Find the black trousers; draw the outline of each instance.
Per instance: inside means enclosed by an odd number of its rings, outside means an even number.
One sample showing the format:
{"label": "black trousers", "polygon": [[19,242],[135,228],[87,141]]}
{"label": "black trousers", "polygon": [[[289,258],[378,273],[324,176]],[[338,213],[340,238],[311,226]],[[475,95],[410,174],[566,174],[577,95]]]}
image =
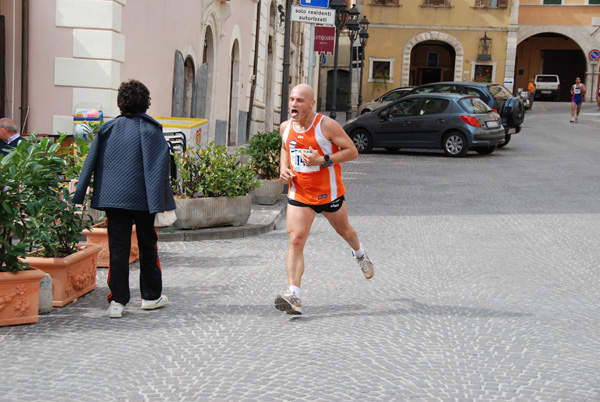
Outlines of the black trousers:
{"label": "black trousers", "polygon": [[129,259],[131,243],[132,223],[136,225],[137,235],[140,257],[140,288],[142,300],[154,300],[160,298],[162,290],[162,271],[160,265],[157,246],[158,236],[154,224],[155,214],[151,214],[147,211],[140,211],[112,208],[107,208],[105,212],[107,216],[110,259],[109,267],[108,284],[110,291],[108,302],[113,300],[124,305],[130,301],[129,276]]}

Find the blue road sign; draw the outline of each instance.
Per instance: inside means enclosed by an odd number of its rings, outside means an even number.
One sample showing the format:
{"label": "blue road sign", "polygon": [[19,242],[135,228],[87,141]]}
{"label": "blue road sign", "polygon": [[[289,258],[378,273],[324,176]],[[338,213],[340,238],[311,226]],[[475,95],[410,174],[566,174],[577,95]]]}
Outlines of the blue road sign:
{"label": "blue road sign", "polygon": [[596,49],[593,49],[593,50],[589,52],[589,59],[592,61],[596,61],[600,59],[600,50]]}
{"label": "blue road sign", "polygon": [[323,8],[328,8],[329,6],[329,0],[300,0],[300,6],[316,7]]}

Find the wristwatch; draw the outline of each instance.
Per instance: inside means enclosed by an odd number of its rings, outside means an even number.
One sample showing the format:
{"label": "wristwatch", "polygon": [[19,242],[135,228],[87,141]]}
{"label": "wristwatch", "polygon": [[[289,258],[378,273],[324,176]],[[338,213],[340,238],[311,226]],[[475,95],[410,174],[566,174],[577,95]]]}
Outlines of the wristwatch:
{"label": "wristwatch", "polygon": [[325,168],[329,167],[333,165],[333,163],[330,159],[329,155],[327,154],[325,154],[324,157],[325,161],[321,164],[321,167]]}

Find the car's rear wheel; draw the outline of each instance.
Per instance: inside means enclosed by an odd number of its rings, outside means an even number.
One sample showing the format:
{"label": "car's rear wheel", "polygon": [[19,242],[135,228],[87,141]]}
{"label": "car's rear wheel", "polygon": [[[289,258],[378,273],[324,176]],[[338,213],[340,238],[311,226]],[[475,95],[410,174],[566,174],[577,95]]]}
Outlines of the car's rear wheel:
{"label": "car's rear wheel", "polygon": [[452,131],[444,136],[442,144],[445,154],[452,157],[463,157],[467,154],[468,150],[468,144],[465,135],[458,131]]}
{"label": "car's rear wheel", "polygon": [[510,142],[512,134],[505,134],[505,138],[504,142],[500,143],[498,146],[499,148],[503,148],[505,146]]}
{"label": "car's rear wheel", "polygon": [[363,129],[359,129],[354,131],[350,136],[359,153],[362,154],[370,153],[372,151],[373,145],[371,136],[369,132]]}
{"label": "car's rear wheel", "polygon": [[483,155],[490,154],[492,153],[496,150],[497,146],[489,146],[487,147],[479,147],[475,149],[476,152]]}

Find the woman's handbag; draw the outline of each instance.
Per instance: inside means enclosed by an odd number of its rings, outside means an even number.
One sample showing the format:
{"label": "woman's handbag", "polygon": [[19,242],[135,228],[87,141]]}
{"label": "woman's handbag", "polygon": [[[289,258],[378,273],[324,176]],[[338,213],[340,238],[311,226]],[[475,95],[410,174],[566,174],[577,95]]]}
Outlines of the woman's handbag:
{"label": "woman's handbag", "polygon": [[155,214],[155,219],[154,226],[157,227],[171,226],[176,220],[177,219],[176,215],[175,210],[169,210],[171,211],[166,211],[158,213]]}

